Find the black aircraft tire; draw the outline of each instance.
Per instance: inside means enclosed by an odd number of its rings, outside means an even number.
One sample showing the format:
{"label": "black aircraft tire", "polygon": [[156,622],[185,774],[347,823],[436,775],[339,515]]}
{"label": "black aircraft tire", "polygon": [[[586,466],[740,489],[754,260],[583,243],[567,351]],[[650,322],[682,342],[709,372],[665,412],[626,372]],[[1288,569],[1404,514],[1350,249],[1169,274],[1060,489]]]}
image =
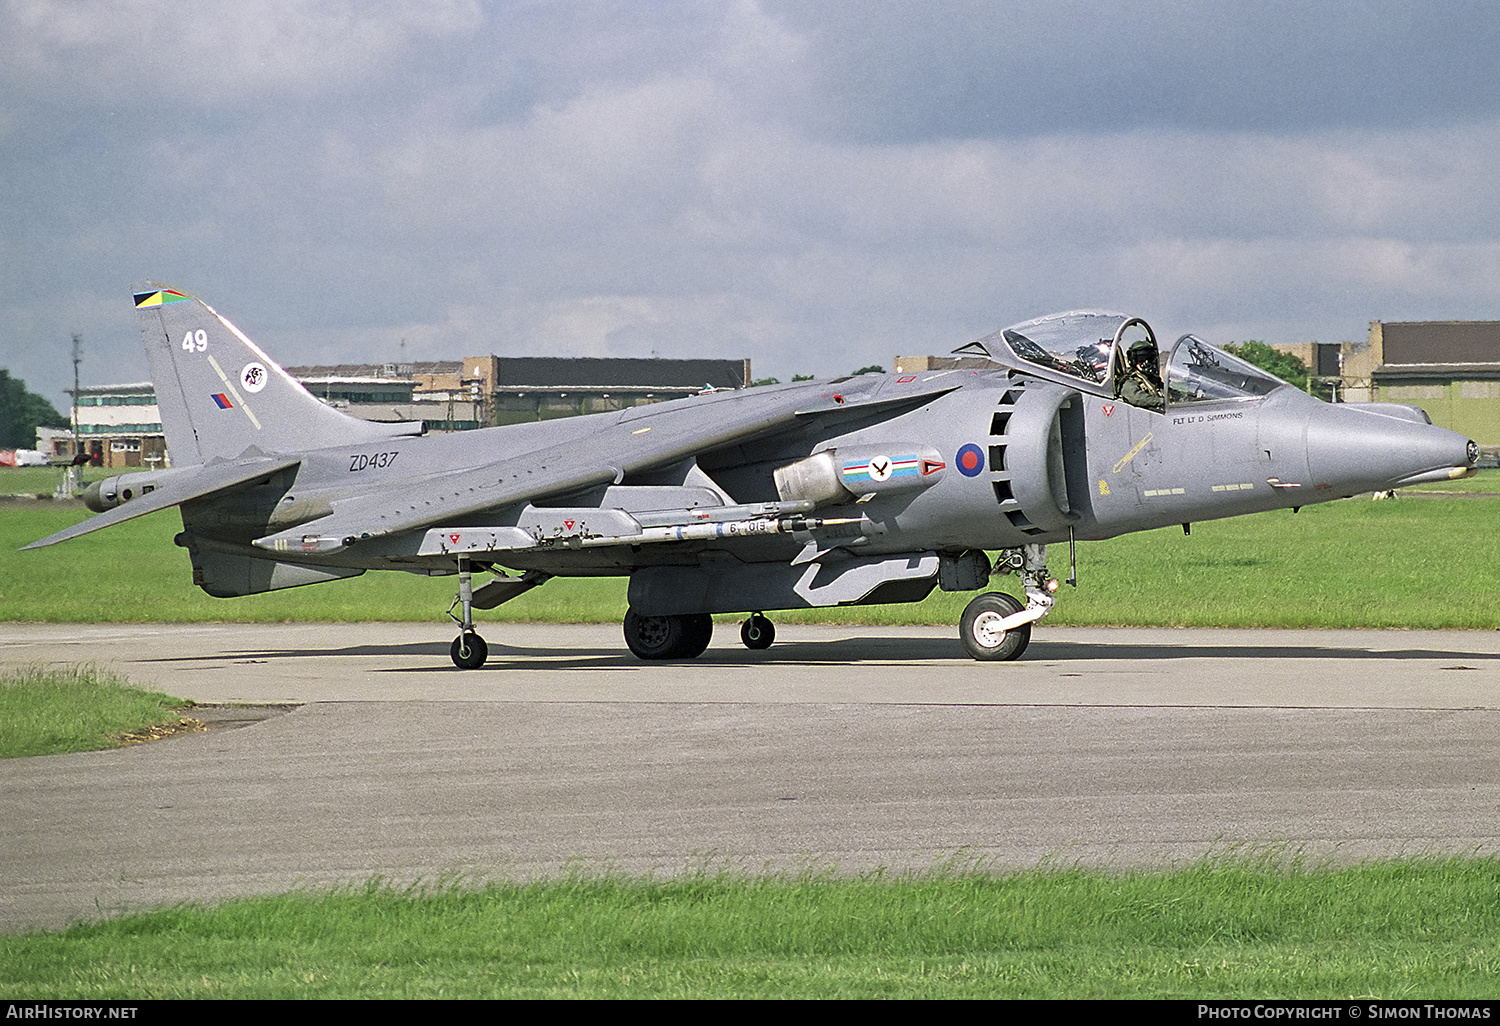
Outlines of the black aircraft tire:
{"label": "black aircraft tire", "polygon": [[705,650],[711,638],[712,620],[708,614],[665,616],[643,616],[632,610],[628,611],[623,624],[624,637],[630,650],[639,658],[647,660],[660,660],[696,657]]}
{"label": "black aircraft tire", "polygon": [[461,669],[472,669],[482,667],[488,658],[487,644],[481,636],[473,632],[465,632],[454,640],[450,648],[450,655],[455,665]]}
{"label": "black aircraft tire", "polygon": [[704,652],[710,643],[714,626],[712,618],[708,613],[684,616],[680,619],[686,620],[683,649],[678,653],[678,658],[696,658]]}
{"label": "black aircraft tire", "polygon": [[960,639],[965,649],[973,659],[988,661],[1008,661],[1018,659],[1029,644],[1032,625],[1028,623],[1008,631],[996,632],[991,625],[997,620],[1021,611],[1025,607],[1015,597],[1003,593],[987,593],[978,596],[968,604],[960,620]]}
{"label": "black aircraft tire", "polygon": [[774,643],[775,635],[775,628],[773,623],[767,618],[759,614],[754,614],[742,624],[740,634],[742,642],[746,648],[753,650],[763,650],[769,648]]}

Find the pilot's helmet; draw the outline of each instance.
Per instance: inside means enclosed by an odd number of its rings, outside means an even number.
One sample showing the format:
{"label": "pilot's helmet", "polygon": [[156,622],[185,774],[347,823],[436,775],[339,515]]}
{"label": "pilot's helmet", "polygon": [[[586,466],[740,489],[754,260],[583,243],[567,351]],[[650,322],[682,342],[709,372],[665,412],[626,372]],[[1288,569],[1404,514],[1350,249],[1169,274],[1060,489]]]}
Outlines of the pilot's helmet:
{"label": "pilot's helmet", "polygon": [[1151,366],[1155,364],[1157,357],[1157,350],[1155,344],[1147,340],[1141,340],[1132,344],[1127,351],[1130,364],[1137,366]]}

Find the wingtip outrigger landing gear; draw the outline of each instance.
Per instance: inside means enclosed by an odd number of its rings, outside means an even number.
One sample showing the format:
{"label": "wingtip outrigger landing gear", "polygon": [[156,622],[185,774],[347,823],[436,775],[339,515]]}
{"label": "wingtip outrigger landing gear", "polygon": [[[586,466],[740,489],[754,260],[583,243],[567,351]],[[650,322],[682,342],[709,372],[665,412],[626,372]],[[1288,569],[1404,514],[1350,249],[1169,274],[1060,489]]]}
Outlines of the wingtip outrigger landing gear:
{"label": "wingtip outrigger landing gear", "polygon": [[967,605],[960,622],[960,638],[967,652],[975,659],[991,661],[1007,661],[1019,658],[1029,644],[1032,624],[1048,614],[1053,607],[1059,582],[1049,576],[1045,563],[1046,545],[1027,545],[1019,550],[1008,550],[996,564],[995,573],[1020,572],[1028,602],[1023,607],[1017,599],[1005,593],[993,592],[979,595]]}
{"label": "wingtip outrigger landing gear", "polygon": [[455,665],[461,669],[472,669],[482,667],[488,658],[487,644],[481,636],[471,631],[464,631],[451,643],[450,654]]}
{"label": "wingtip outrigger landing gear", "polygon": [[754,612],[741,626],[740,634],[742,642],[746,648],[753,650],[763,650],[768,648],[774,643],[775,635],[775,628],[773,623],[760,612]]}
{"label": "wingtip outrigger landing gear", "polygon": [[482,667],[486,661],[488,653],[487,644],[482,637],[475,632],[472,618],[473,602],[472,572],[470,559],[459,558],[459,590],[453,606],[461,606],[462,618],[453,616],[451,605],[447,614],[460,626],[460,633],[450,646],[450,655],[455,665],[461,669],[472,669]]}

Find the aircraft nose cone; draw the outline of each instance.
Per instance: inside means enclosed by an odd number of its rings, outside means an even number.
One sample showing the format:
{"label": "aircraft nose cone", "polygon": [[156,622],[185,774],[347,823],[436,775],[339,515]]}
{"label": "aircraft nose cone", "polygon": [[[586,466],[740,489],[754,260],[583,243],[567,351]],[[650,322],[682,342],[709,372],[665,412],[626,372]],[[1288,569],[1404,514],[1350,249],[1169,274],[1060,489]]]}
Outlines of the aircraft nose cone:
{"label": "aircraft nose cone", "polygon": [[1335,404],[1321,406],[1310,411],[1306,437],[1309,470],[1317,489],[1331,488],[1349,494],[1469,476],[1478,458],[1478,445],[1464,436],[1418,419],[1420,413],[1409,407],[1380,404]]}

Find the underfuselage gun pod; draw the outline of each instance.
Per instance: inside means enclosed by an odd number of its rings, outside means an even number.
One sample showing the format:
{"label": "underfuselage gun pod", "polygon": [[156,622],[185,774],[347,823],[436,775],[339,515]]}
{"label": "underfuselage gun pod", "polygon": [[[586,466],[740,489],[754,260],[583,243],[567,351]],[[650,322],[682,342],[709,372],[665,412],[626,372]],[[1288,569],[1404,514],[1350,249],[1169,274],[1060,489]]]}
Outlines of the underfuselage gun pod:
{"label": "underfuselage gun pod", "polygon": [[844,490],[856,496],[867,497],[928,488],[940,481],[947,466],[947,461],[941,452],[933,446],[908,443],[884,443],[878,446],[866,444],[844,446],[832,451]]}

